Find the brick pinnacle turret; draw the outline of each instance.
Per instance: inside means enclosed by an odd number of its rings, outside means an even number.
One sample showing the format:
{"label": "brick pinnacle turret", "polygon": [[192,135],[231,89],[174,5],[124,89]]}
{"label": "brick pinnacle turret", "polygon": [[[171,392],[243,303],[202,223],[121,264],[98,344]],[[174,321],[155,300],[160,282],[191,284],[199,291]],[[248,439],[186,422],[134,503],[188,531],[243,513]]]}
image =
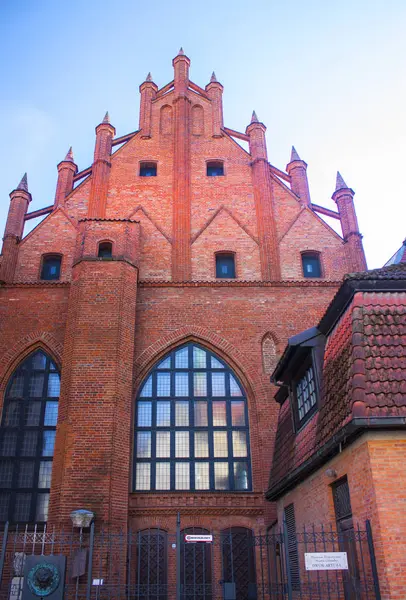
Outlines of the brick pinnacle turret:
{"label": "brick pinnacle turret", "polygon": [[259,121],[259,120],[256,114],[255,109],[252,114],[251,123],[258,123]]}
{"label": "brick pinnacle turret", "polygon": [[64,160],[66,161],[73,162],[74,162],[74,157],[73,153],[72,146],[71,146],[68,151]]}
{"label": "brick pinnacle turret", "polygon": [[27,173],[25,173],[22,178],[19,184],[16,189],[18,190],[22,190],[28,193],[28,186]]}
{"label": "brick pinnacle turret", "polygon": [[214,83],[217,82],[217,79],[214,71],[213,71],[210,79],[210,83]]}
{"label": "brick pinnacle turret", "polygon": [[338,170],[337,172],[335,192],[341,189],[349,189],[343,178]]}
{"label": "brick pinnacle turret", "polygon": [[148,72],[148,74],[145,81],[148,82],[152,82],[153,80],[151,73],[152,72]]}
{"label": "brick pinnacle turret", "polygon": [[107,111],[103,119],[102,123],[105,123],[110,124],[110,119],[108,111]]}
{"label": "brick pinnacle turret", "polygon": [[294,146],[292,146],[290,162],[296,161],[300,161],[301,160]]}

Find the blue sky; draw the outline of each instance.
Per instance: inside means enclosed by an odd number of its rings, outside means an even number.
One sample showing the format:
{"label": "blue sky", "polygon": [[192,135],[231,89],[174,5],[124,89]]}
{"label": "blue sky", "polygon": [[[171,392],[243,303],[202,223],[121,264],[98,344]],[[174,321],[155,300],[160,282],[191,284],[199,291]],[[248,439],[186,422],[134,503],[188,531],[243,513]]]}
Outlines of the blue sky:
{"label": "blue sky", "polygon": [[63,3],[52,0],[2,0],[0,14],[2,142],[0,152],[0,229],[3,233],[10,193],[26,170],[33,199],[30,211],[53,203],[58,165],[71,144],[80,170],[91,164],[94,145],[94,129],[108,109],[119,136],[138,128],[139,87],[149,70],[160,87],[172,79],[172,60],[181,45],[191,60],[191,79],[204,88],[213,70],[224,86],[225,126],[244,131],[254,108],[267,127],[269,162],[284,170],[293,144],[307,164],[313,202],[333,208],[332,196],[337,168],[356,193],[355,201],[369,268],[380,266],[398,249],[406,235],[405,143],[406,137],[406,3],[402,0],[290,0],[177,2],[125,0],[72,0]]}

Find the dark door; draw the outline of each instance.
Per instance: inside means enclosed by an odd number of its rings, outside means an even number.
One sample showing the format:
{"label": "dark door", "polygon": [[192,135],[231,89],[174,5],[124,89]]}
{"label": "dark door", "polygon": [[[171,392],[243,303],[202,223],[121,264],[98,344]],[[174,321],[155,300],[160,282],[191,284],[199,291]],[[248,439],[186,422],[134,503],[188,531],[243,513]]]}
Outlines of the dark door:
{"label": "dark door", "polygon": [[223,580],[224,584],[231,583],[235,583],[236,596],[236,600],[257,600],[255,563],[254,554],[254,539],[251,529],[235,527],[222,531],[222,551],[223,573]]}
{"label": "dark door", "polygon": [[181,600],[212,600],[212,578],[211,555],[211,544],[203,542],[191,543],[185,542],[185,535],[190,534],[194,535],[203,534],[210,534],[207,530],[200,528],[188,528],[181,531],[180,573],[181,587]]}
{"label": "dark door", "polygon": [[337,528],[339,535],[340,550],[347,553],[348,567],[348,571],[342,571],[345,597],[346,600],[357,600],[361,598],[360,581],[357,553],[356,536],[354,528],[348,482],[346,477],[333,485],[333,494]]}

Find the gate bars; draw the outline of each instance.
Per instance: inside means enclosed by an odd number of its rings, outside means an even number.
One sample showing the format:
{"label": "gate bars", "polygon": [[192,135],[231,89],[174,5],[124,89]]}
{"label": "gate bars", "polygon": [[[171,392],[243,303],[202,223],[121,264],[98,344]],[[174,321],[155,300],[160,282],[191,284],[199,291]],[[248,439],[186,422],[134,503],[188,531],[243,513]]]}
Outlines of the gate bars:
{"label": "gate bars", "polygon": [[[366,520],[365,529],[358,528],[344,533],[337,532],[332,526],[304,528],[294,534],[289,533],[285,523],[282,530],[254,535],[252,530],[236,527],[218,532],[212,532],[197,528],[182,529],[178,514],[176,533],[170,533],[158,528],[136,531],[95,530],[94,524],[88,529],[58,530],[44,526],[13,527],[5,524],[2,534],[0,561],[0,600],[22,600],[22,579],[24,560],[27,555],[63,555],[67,557],[65,600],[300,600],[381,600],[377,568],[370,522]],[[304,554],[312,552],[347,552],[348,570],[305,571]],[[212,542],[187,543],[184,532],[212,535]]]}

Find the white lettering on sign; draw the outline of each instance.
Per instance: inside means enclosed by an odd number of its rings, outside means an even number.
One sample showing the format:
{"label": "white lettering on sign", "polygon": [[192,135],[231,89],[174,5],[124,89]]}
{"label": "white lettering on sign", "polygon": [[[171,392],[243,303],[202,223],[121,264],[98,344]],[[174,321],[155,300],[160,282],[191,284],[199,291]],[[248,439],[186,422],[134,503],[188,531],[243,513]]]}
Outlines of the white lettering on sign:
{"label": "white lettering on sign", "polygon": [[103,585],[104,581],[104,579],[93,579],[92,584],[94,586],[99,586]]}
{"label": "white lettering on sign", "polygon": [[190,543],[194,543],[201,542],[210,543],[214,540],[212,535],[197,535],[185,534],[184,538],[185,542]]}
{"label": "white lettering on sign", "polygon": [[306,570],[348,570],[347,552],[328,552],[326,553],[305,553],[305,566]]}

